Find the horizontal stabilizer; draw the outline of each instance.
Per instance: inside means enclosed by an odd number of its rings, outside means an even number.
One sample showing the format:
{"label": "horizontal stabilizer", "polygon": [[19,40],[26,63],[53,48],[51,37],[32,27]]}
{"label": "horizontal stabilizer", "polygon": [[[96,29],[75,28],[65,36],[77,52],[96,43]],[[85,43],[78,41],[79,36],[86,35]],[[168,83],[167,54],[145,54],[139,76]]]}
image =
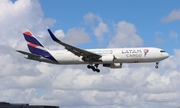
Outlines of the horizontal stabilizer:
{"label": "horizontal stabilizer", "polygon": [[16,51],[22,54],[34,57],[42,57],[39,55],[33,54],[28,52],[17,50]]}
{"label": "horizontal stabilizer", "polygon": [[46,57],[39,55],[33,54],[28,52],[17,50],[16,51],[22,54],[24,54],[24,56],[26,59],[35,60],[41,62],[46,62],[55,64],[59,63],[57,61],[53,61],[50,57]]}

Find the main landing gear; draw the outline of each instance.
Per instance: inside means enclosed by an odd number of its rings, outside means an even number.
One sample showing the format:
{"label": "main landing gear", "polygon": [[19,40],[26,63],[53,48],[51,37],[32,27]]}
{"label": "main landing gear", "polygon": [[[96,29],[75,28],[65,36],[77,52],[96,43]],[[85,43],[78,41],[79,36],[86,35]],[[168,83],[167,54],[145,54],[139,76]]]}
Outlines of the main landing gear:
{"label": "main landing gear", "polygon": [[156,65],[155,67],[157,70],[159,62],[156,62]]}
{"label": "main landing gear", "polygon": [[90,69],[92,69],[95,73],[95,71],[99,73],[101,71],[98,69],[98,65],[100,64],[95,64],[94,66],[92,65],[87,65],[87,68]]}

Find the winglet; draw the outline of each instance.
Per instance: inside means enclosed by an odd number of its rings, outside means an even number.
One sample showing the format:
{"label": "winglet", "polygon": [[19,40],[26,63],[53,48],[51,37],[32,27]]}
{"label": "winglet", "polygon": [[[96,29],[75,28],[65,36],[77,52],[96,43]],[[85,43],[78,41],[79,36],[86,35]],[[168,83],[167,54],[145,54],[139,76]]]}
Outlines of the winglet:
{"label": "winglet", "polygon": [[50,29],[47,29],[51,37],[54,41],[59,42],[57,41],[62,42],[60,40],[56,38],[54,34],[52,33]]}

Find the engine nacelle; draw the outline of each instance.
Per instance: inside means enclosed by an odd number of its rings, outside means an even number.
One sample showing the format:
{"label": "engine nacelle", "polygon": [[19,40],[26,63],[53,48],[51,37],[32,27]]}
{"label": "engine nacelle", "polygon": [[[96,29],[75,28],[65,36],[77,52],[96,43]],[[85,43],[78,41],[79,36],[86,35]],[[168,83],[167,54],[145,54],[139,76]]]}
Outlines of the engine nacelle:
{"label": "engine nacelle", "polygon": [[104,63],[112,63],[114,60],[115,59],[114,55],[105,55],[101,57],[100,60]]}
{"label": "engine nacelle", "polygon": [[104,67],[117,68],[122,68],[122,63],[114,63],[110,64],[103,64]]}

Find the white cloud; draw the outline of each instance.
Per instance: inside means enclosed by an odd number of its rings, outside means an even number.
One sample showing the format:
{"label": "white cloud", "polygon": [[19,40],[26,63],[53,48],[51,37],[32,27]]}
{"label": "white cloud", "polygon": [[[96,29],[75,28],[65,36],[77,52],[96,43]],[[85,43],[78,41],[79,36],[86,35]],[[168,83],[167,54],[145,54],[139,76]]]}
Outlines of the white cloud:
{"label": "white cloud", "polygon": [[108,26],[108,25],[103,22],[101,17],[98,15],[96,15],[92,13],[88,13],[88,14],[84,16],[85,21],[86,23],[91,25],[92,30],[94,31],[94,35],[97,36],[98,40],[102,42],[104,38],[103,35],[109,31]]}
{"label": "white cloud", "polygon": [[178,43],[178,34],[173,31],[169,31],[171,32],[169,34],[170,38],[174,38],[177,45]]}
{"label": "white cloud", "polygon": [[59,29],[61,30],[56,30],[54,33],[54,35],[60,38],[64,38],[65,36],[64,32],[62,31],[64,30]]}
{"label": "white cloud", "polygon": [[99,23],[100,22],[102,21],[102,18],[98,15],[92,14],[94,13],[89,12],[88,14],[84,16],[85,21],[87,24],[91,24],[95,23],[96,19]]}
{"label": "white cloud", "polygon": [[108,31],[108,27],[105,23],[101,22],[100,22],[96,28],[95,27],[94,34],[97,36],[102,36],[103,34],[103,33]]}
{"label": "white cloud", "polygon": [[156,38],[155,42],[156,40],[156,43],[163,44],[165,40],[161,38]]}
{"label": "white cloud", "polygon": [[142,46],[143,42],[143,41],[136,33],[136,29],[134,25],[125,21],[122,21],[118,23],[117,26],[116,30],[116,34],[110,42],[109,45],[109,47],[129,47]]}
{"label": "white cloud", "polygon": [[170,12],[168,16],[163,17],[161,20],[163,22],[171,22],[176,20],[180,20],[180,9],[175,10],[177,9],[174,9],[174,10]]}
{"label": "white cloud", "polygon": [[161,38],[165,36],[164,35],[162,32],[158,31],[155,32],[156,37],[155,42],[159,44],[163,44],[166,40],[163,38]]}
{"label": "white cloud", "polygon": [[67,33],[66,34],[66,35],[63,39],[64,41],[70,44],[74,44],[72,45],[77,44],[85,43],[89,41],[89,35],[86,33],[84,28],[72,28],[70,29],[69,29]]}
{"label": "white cloud", "polygon": [[170,31],[170,37],[173,38],[177,38],[178,36],[178,34],[173,31]]}
{"label": "white cloud", "polygon": [[[35,31],[35,30],[39,31],[51,25],[56,21],[50,18],[41,18],[43,17],[43,13],[41,9],[40,5],[37,1],[25,0],[27,1],[21,0],[15,1],[13,4],[12,1],[8,0],[3,0],[1,1],[0,2],[0,14],[1,16],[0,21],[1,25],[0,27],[1,31],[0,36],[1,34],[1,39],[0,44],[7,45],[7,44],[13,46],[11,47],[15,47],[17,42],[19,41],[19,37],[23,38],[22,37],[21,29],[22,30],[26,28],[27,28],[30,30]],[[7,35],[10,39],[6,40],[7,39]]]}
{"label": "white cloud", "polygon": [[[0,3],[0,16],[1,14],[0,21],[1,25],[0,26],[1,31],[0,34],[1,38],[0,43],[0,57],[3,62],[0,63],[0,77],[1,77],[0,81],[1,83],[2,81],[0,91],[1,89],[1,101],[20,102],[27,102],[31,100],[31,97],[35,98],[36,97],[35,92],[37,91],[31,92],[31,90],[35,90],[38,87],[45,87],[47,83],[48,80],[44,81],[43,80],[47,78],[48,74],[43,74],[36,68],[37,62],[25,60],[22,55],[18,53],[15,51],[16,49],[27,50],[27,46],[21,31],[22,29],[27,28],[30,30],[37,32],[42,32],[46,28],[51,25],[55,22],[55,20],[50,18],[43,18],[43,13],[41,9],[41,7],[38,1],[25,0],[18,0],[14,2],[13,2],[9,0],[1,0]],[[26,88],[24,90],[20,89],[22,88]]]}
{"label": "white cloud", "polygon": [[155,33],[156,36],[163,36],[165,34],[161,33],[163,32],[157,31]]}

